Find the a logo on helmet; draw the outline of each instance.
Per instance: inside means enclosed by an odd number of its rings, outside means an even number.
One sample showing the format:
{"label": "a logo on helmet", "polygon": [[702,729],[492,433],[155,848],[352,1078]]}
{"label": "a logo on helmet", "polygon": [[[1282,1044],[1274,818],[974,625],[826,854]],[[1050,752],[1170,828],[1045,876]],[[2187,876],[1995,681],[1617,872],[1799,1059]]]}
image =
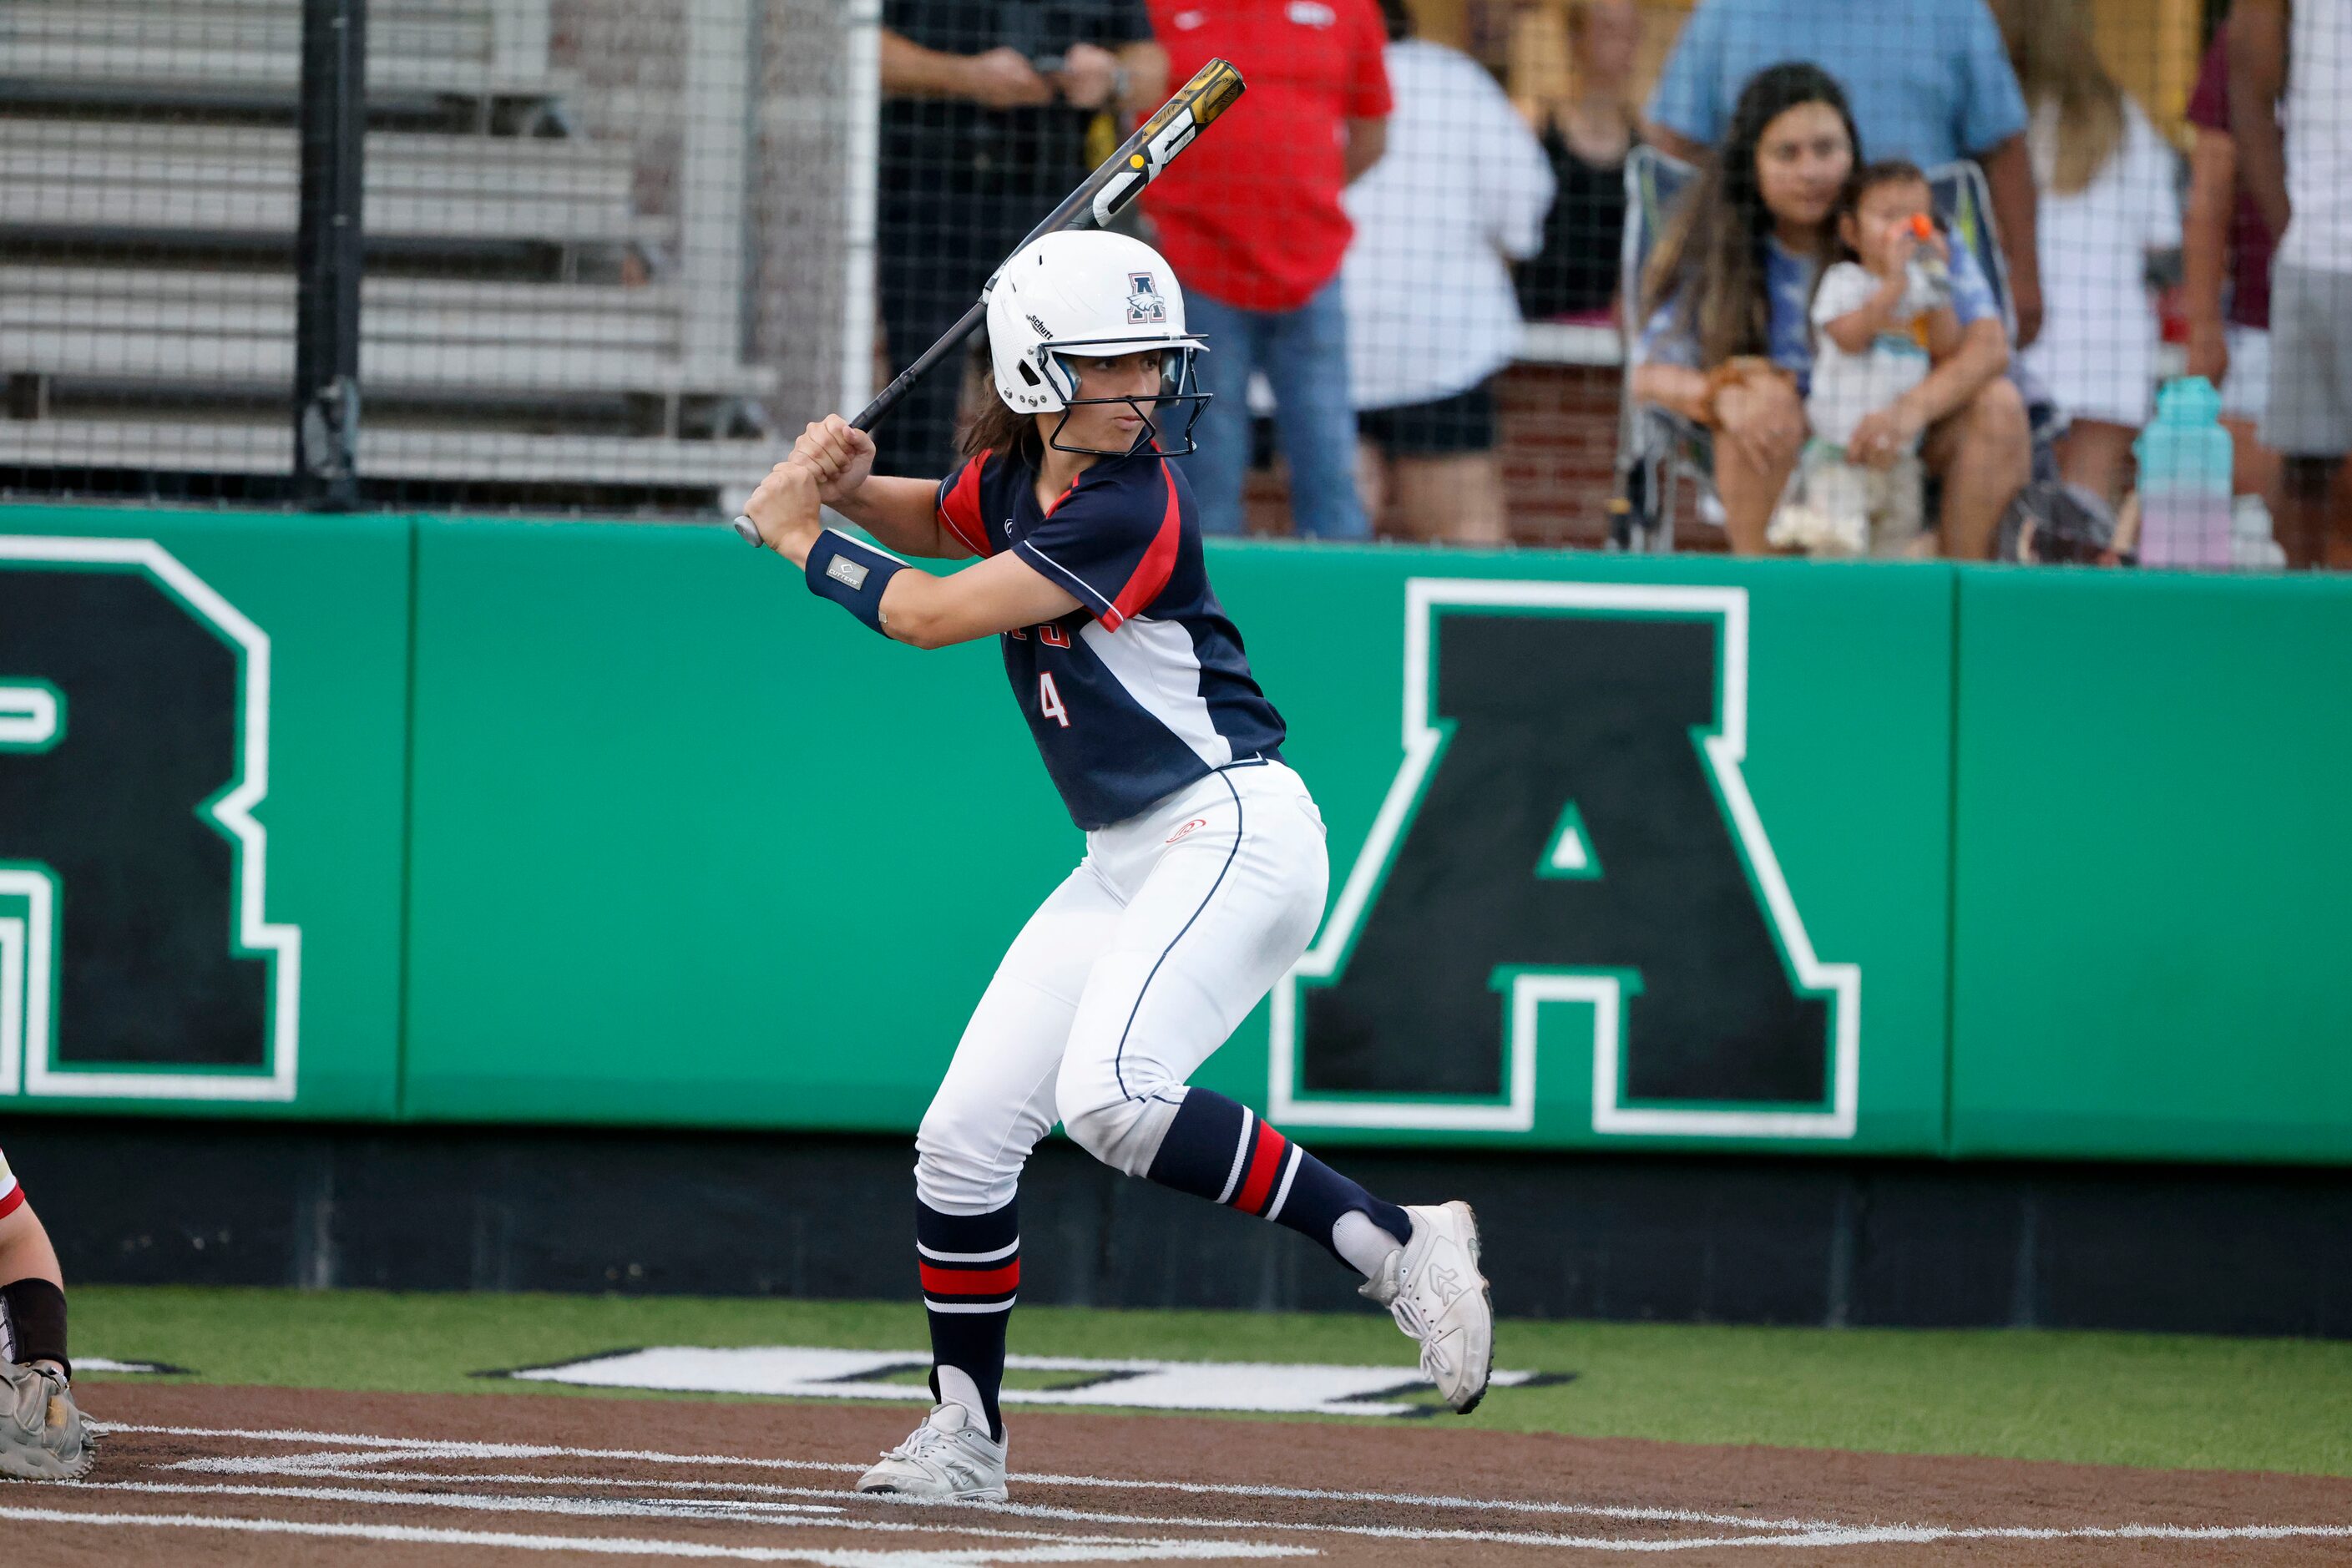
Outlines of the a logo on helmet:
{"label": "a logo on helmet", "polygon": [[1158,290],[1154,275],[1147,271],[1129,273],[1130,290],[1127,303],[1127,318],[1129,324],[1164,324],[1167,320],[1166,300]]}

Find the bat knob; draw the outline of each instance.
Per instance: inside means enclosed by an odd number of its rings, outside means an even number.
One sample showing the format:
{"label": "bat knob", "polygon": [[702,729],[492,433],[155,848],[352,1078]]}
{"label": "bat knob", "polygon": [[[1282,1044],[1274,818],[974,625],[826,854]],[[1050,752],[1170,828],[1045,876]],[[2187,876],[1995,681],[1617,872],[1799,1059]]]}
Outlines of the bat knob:
{"label": "bat knob", "polygon": [[739,515],[732,520],[733,531],[747,542],[755,548],[764,548],[763,541],[757,526],[748,516]]}

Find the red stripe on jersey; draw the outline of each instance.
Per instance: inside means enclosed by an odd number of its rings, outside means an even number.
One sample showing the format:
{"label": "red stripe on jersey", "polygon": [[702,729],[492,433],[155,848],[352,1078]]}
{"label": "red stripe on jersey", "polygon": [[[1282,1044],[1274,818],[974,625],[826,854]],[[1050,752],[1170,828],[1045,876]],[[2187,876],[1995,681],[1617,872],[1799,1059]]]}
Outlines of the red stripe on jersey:
{"label": "red stripe on jersey", "polygon": [[926,1293],[935,1296],[981,1295],[1001,1293],[1017,1289],[1019,1278],[1019,1259],[1015,1259],[994,1269],[971,1270],[939,1268],[926,1262],[919,1264],[922,1288]]}
{"label": "red stripe on jersey", "polygon": [[983,558],[992,554],[980,501],[981,483],[989,455],[985,454],[968,461],[938,510],[942,522],[966,547]]}
{"label": "red stripe on jersey", "polygon": [[1247,1213],[1256,1214],[1265,1204],[1280,1169],[1287,1146],[1287,1140],[1269,1123],[1260,1120],[1248,1170],[1241,1188],[1232,1205]]}
{"label": "red stripe on jersey", "polygon": [[1181,540],[1181,510],[1171,471],[1163,457],[1161,464],[1167,500],[1161,525],[1129,580],[1114,599],[1110,609],[1099,618],[1106,630],[1116,631],[1126,619],[1150,605],[1165,588],[1172,574]]}
{"label": "red stripe on jersey", "polygon": [[5,1194],[0,1194],[0,1217],[5,1217],[25,1204],[26,1198],[20,1184],[12,1182]]}

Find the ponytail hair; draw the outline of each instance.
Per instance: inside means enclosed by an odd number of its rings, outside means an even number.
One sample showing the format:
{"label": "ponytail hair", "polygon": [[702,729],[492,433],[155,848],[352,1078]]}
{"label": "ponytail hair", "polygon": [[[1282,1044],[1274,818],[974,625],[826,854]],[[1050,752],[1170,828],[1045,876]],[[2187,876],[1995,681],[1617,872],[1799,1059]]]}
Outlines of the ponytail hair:
{"label": "ponytail hair", "polygon": [[984,401],[969,425],[961,433],[957,445],[960,454],[968,458],[990,454],[1020,458],[1034,464],[1042,458],[1044,446],[1037,433],[1034,416],[1016,412],[1005,404],[992,382],[987,383]]}

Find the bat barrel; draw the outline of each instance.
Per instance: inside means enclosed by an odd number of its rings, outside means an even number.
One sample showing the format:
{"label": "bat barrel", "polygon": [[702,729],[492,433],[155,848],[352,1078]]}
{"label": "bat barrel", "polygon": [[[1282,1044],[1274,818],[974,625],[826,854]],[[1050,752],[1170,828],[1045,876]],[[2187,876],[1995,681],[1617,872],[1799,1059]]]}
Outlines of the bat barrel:
{"label": "bat barrel", "polygon": [[[1247,87],[1239,71],[1226,60],[1214,58],[1201,68],[1024,238],[1024,246],[1049,232],[1100,226],[1124,209],[1195,137],[1238,100]],[[854,428],[868,432],[899,403],[917,381],[959,350],[985,320],[988,297],[996,280],[992,274],[978,300],[961,320],[895,378],[850,423]],[[739,516],[732,521],[737,533],[757,548],[761,542],[758,529],[748,517]]]}

